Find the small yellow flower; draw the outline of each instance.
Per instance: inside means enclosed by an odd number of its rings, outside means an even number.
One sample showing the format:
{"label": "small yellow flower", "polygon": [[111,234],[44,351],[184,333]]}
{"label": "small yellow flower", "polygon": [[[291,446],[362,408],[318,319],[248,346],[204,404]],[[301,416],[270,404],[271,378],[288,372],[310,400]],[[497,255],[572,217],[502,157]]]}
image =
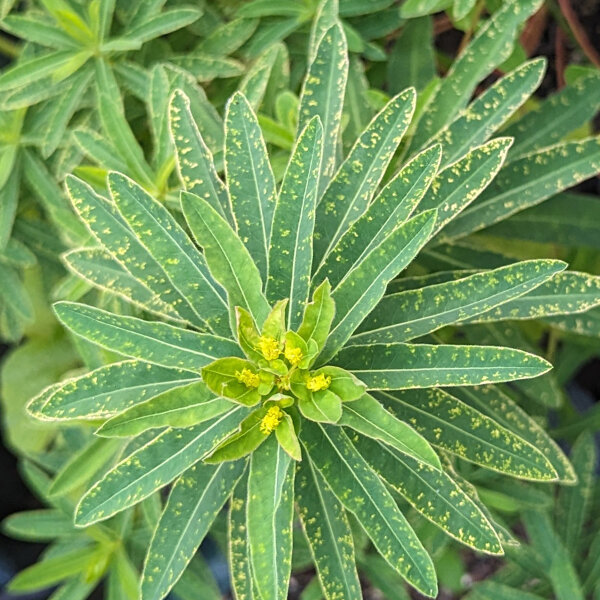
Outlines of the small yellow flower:
{"label": "small yellow flower", "polygon": [[260,430],[263,434],[267,435],[271,433],[280,423],[283,418],[284,412],[277,406],[273,406],[269,408],[266,414],[261,421],[260,426]]}
{"label": "small yellow flower", "polygon": [[303,354],[300,348],[296,347],[297,348],[291,347],[286,344],[284,355],[287,360],[294,366],[296,366],[300,363],[303,358]]}
{"label": "small yellow flower", "polygon": [[257,388],[260,383],[260,376],[249,369],[245,368],[241,371],[236,371],[235,376],[239,382],[245,385],[250,388]]}
{"label": "small yellow flower", "polygon": [[280,391],[286,391],[290,390],[291,384],[289,374],[278,378],[276,383],[279,390]]}
{"label": "small yellow flower", "polygon": [[328,388],[331,382],[331,377],[323,373],[312,377],[308,377],[306,381],[306,386],[309,390],[314,392],[326,389]]}
{"label": "small yellow flower", "polygon": [[278,341],[274,338],[269,336],[261,336],[258,343],[259,349],[262,354],[264,358],[270,361],[278,358],[281,352]]}

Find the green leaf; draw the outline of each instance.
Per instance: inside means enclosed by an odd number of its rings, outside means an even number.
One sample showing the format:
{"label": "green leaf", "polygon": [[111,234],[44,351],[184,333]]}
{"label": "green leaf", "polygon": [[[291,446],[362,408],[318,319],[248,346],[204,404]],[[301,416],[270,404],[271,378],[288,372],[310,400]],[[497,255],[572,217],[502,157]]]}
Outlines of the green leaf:
{"label": "green leaf", "polygon": [[374,113],[373,108],[369,102],[368,96],[369,84],[365,74],[365,69],[362,60],[356,55],[350,57],[348,76],[344,102],[344,113],[348,118],[348,122],[343,130],[343,141],[344,149],[350,148],[355,142],[368,125]]}
{"label": "green leaf", "polygon": [[540,58],[525,63],[496,82],[477,98],[449,125],[432,138],[430,143],[437,142],[441,144],[443,149],[443,167],[456,161],[474,147],[484,143],[531,95],[539,85],[546,69],[546,59]]}
{"label": "green leaf", "polygon": [[537,595],[514,588],[514,587],[488,580],[489,581],[478,582],[471,592],[465,598],[465,600],[543,600],[542,596]]}
{"label": "green leaf", "polygon": [[349,427],[364,435],[387,444],[395,449],[437,469],[441,469],[440,459],[428,442],[409,425],[398,419],[388,411],[372,396],[365,394],[358,400],[345,404],[339,424]]}
{"label": "green leaf", "polygon": [[467,209],[446,227],[439,241],[454,240],[498,222],[524,209],[538,204],[547,198],[596,174],[600,169],[600,138],[590,138],[583,141],[572,142],[552,147],[526,156],[512,162],[500,171],[498,175],[474,205]]}
{"label": "green leaf", "polygon": [[76,509],[75,524],[81,527],[103,520],[139,502],[167,484],[211,452],[213,448],[234,431],[247,414],[248,409],[240,406],[208,422],[186,429],[168,429],[128,456],[115,466],[82,497]]}
{"label": "green leaf", "polygon": [[171,284],[178,289],[197,315],[197,321],[204,323],[210,328],[221,334],[227,334],[227,305],[223,297],[223,292],[216,285],[209,273],[204,258],[165,207],[149,195],[138,185],[128,178],[118,173],[109,173],[108,182],[111,195],[119,211],[131,229],[165,271]]}
{"label": "green leaf", "polygon": [[[169,389],[183,386],[198,380],[197,375],[184,371],[164,368],[144,362],[132,360],[106,365],[81,376],[64,381],[46,390],[32,400],[28,408],[38,418],[53,420],[98,419],[109,417],[119,413],[134,405],[145,401]],[[35,404],[36,410],[32,411]]]}
{"label": "green leaf", "polygon": [[320,351],[323,347],[328,337],[335,312],[335,304],[331,296],[331,287],[328,280],[326,280],[316,288],[313,294],[312,302],[308,304],[305,309],[302,321],[297,331],[298,335],[308,343],[312,339]]}
{"label": "green leaf", "polygon": [[197,322],[197,316],[191,307],[181,294],[172,284],[162,267],[134,234],[124,221],[112,203],[98,195],[84,182],[69,175],[66,179],[66,186],[74,208],[95,239],[109,252],[113,259],[123,266],[134,278],[138,279],[144,284],[163,302],[169,305],[184,319],[192,323]]}
{"label": "green leaf", "polygon": [[130,408],[106,421],[94,434],[106,437],[128,437],[141,434],[147,430],[166,427],[177,428],[185,428],[204,422],[222,414],[232,408],[232,403],[223,398],[216,398],[207,388],[203,382],[196,382],[164,392],[143,403],[135,405]]}
{"label": "green leaf", "polygon": [[595,308],[585,313],[574,315],[570,315],[544,318],[544,321],[553,327],[562,331],[594,338],[600,337],[600,308]]}
{"label": "green leaf", "polygon": [[301,16],[306,10],[302,3],[299,3],[293,0],[279,0],[275,2],[272,0],[251,0],[240,7],[236,14],[240,17],[249,18],[255,18],[273,16]]}
{"label": "green leaf", "polygon": [[24,286],[16,272],[0,263],[0,277],[2,284],[0,287],[0,298],[18,317],[26,322],[32,321],[34,317],[34,308]]}
{"label": "green leaf", "polygon": [[475,8],[477,0],[454,0],[452,8],[453,10],[453,16],[454,20],[460,20],[464,18]]}
{"label": "green leaf", "polygon": [[[284,44],[279,43],[270,47],[262,54],[257,59],[248,69],[239,85],[239,90],[246,98],[254,111],[258,111],[262,104],[268,89],[269,83],[272,79],[277,79],[281,65],[289,60],[287,48]],[[289,70],[289,66],[286,63],[285,70]]]}
{"label": "green leaf", "polygon": [[437,593],[437,585],[433,563],[383,483],[358,452],[341,428],[334,426],[322,426],[315,423],[305,422],[301,432],[301,440],[310,459],[321,473],[333,492],[344,506],[355,515],[379,552],[411,585],[424,594],[434,598]]}
{"label": "green leaf", "polygon": [[513,298],[528,298],[527,292],[540,286],[566,267],[565,262],[549,260],[533,260],[520,262],[483,273],[477,273],[458,280],[415,289],[385,296],[374,310],[360,326],[356,335],[350,340],[350,344],[360,344],[390,342],[402,342],[417,338],[449,324],[461,321],[482,319],[482,315],[502,313],[505,306],[513,306],[520,301]]}
{"label": "green leaf", "polygon": [[[253,386],[242,382],[240,375],[245,371],[249,371],[254,375],[259,375],[256,371],[256,366],[251,362],[240,358],[228,357],[214,361],[202,369],[202,379],[210,389],[216,394],[231,399],[238,403],[248,406],[252,406],[258,403],[261,399],[261,395],[258,389],[259,385]],[[271,386],[273,381],[271,375]]]}
{"label": "green leaf", "polygon": [[267,151],[256,116],[244,95],[240,92],[236,92],[227,105],[225,121],[226,132],[225,151],[225,164],[228,189],[239,237],[243,241],[259,270],[264,281],[268,271],[269,248],[276,198],[275,182]]}
{"label": "green leaf", "polygon": [[340,24],[332,25],[322,36],[314,40],[317,45],[314,57],[310,62],[303,86],[300,99],[298,131],[302,131],[314,116],[319,115],[323,128],[323,157],[319,185],[319,197],[336,170],[336,154],[348,69],[347,43]]}
{"label": "green leaf", "polygon": [[544,455],[535,447],[503,426],[444,391],[431,389],[424,391],[408,391],[388,393],[380,392],[375,393],[375,397],[381,401],[384,406],[399,418],[409,423],[433,445],[488,469],[523,479],[535,481],[551,481],[557,478],[556,472]]}
{"label": "green leaf", "polygon": [[56,509],[37,509],[39,510],[25,511],[13,514],[2,521],[2,530],[4,534],[14,539],[29,541],[50,541],[58,538],[72,535],[76,532],[71,519],[60,510]]}
{"label": "green leaf", "polygon": [[[187,192],[182,192],[181,202],[185,217],[194,237],[203,250],[211,274],[226,289],[230,308],[240,306],[249,312],[259,329],[270,311],[268,303],[262,292],[262,283],[260,273],[250,254],[240,239],[226,221],[204,200]],[[236,331],[233,325],[231,331]]]}
{"label": "green leaf", "polygon": [[412,344],[392,343],[388,344],[354,345],[344,348],[333,358],[332,363],[350,371],[366,384],[368,389],[406,389],[463,385],[475,385],[535,377],[546,372],[552,368],[551,364],[539,357],[529,353],[509,348],[489,346],[475,346]]}
{"label": "green leaf", "polygon": [[316,214],[314,245],[314,264],[318,267],[354,221],[364,214],[410,122],[414,111],[416,95],[414,89],[409,89],[392,98],[363,132],[327,187],[317,207]]}
{"label": "green leaf", "polygon": [[288,593],[288,586],[291,568],[294,485],[295,463],[281,447],[274,436],[270,436],[251,456],[248,481],[247,517],[247,532],[253,582],[262,597],[274,600],[286,600]]}
{"label": "green leaf", "polygon": [[232,54],[242,46],[252,35],[256,29],[257,25],[257,21],[253,19],[236,18],[220,25],[205,38],[200,43],[198,47],[200,51],[204,52],[211,55],[226,56]]}
{"label": "green leaf", "polygon": [[21,14],[17,14],[9,15],[2,20],[2,26],[4,30],[21,39],[50,48],[63,50],[67,49],[72,51],[78,48],[78,44],[68,35],[63,31],[49,22],[47,19],[33,12]]}
{"label": "green leaf", "polygon": [[301,450],[299,442],[292,417],[289,414],[284,412],[281,421],[275,430],[275,435],[278,442],[284,450],[294,461],[302,461]]}
{"label": "green leaf", "polygon": [[125,31],[126,38],[134,39],[143,43],[156,38],[160,37],[184,27],[194,22],[201,16],[202,12],[195,8],[188,7],[168,10],[164,10],[154,16],[146,18],[143,22],[136,26]]}
{"label": "green leaf", "polygon": [[462,543],[476,550],[490,554],[503,554],[502,547],[493,526],[467,494],[444,472],[381,444],[359,436],[355,446],[370,465],[393,489],[404,497],[417,511],[452,537]]}
{"label": "green leaf", "polygon": [[289,298],[287,329],[295,329],[299,326],[304,308],[308,301],[312,261],[312,240],[314,224],[318,180],[322,155],[322,127],[318,117],[314,117],[308,124],[300,136],[292,153],[284,178],[275,209],[273,221],[273,229],[269,246],[268,273],[266,293],[268,300],[272,302],[285,298]]}
{"label": "green leaf", "polygon": [[68,64],[73,56],[73,51],[69,50],[60,50],[60,51],[45,53],[42,55],[19,62],[5,71],[0,76],[0,91],[4,92],[18,88],[22,88],[28,85],[49,77],[58,70]]}
{"label": "green leaf", "polygon": [[237,461],[216,466],[201,464],[196,464],[183,473],[175,483],[150,544],[144,566],[141,587],[141,600],[160,600],[165,597],[178,580],[194,555],[242,474],[246,466],[245,461]]}
{"label": "green leaf", "polygon": [[354,222],[326,257],[322,265],[314,276],[314,281],[319,281],[326,276],[334,288],[349,270],[355,268],[364,260],[367,255],[390,235],[399,224],[407,220],[426,192],[436,173],[440,158],[440,146],[433,146],[416,157],[403,168],[384,188],[371,203],[363,215]]}
{"label": "green leaf", "polygon": [[305,418],[315,422],[328,423],[337,423],[342,415],[342,402],[339,396],[328,390],[321,390],[323,391],[309,393],[308,397],[298,399],[298,407],[301,413]]}
{"label": "green leaf", "polygon": [[558,142],[571,132],[576,130],[586,124],[597,112],[600,105],[599,97],[600,91],[600,75],[596,71],[588,76],[578,79],[572,84],[566,86],[561,90],[545,99],[539,106],[528,112],[504,130],[502,134],[515,137],[515,142],[509,154],[509,161],[521,157],[536,150],[549,146]]}
{"label": "green leaf", "polygon": [[362,596],[355,563],[353,538],[348,520],[342,506],[310,459],[305,456],[305,460],[298,464],[296,478],[296,492],[295,499],[301,521],[315,564],[320,583],[326,599],[344,598],[344,600],[361,600]]}
{"label": "green leaf", "polygon": [[364,319],[378,303],[384,294],[387,284],[408,265],[429,238],[436,218],[434,210],[421,214],[399,226],[378,246],[371,251],[357,268],[350,271],[342,280],[335,289],[332,296],[336,307],[336,314],[331,332],[319,359],[323,364],[334,356],[347,341]]}
{"label": "green leaf", "polygon": [[100,346],[127,356],[162,366],[193,371],[199,374],[203,367],[217,358],[239,354],[239,348],[233,341],[208,334],[204,334],[176,327],[160,322],[151,322],[133,317],[120,316],[106,311],[81,304],[60,302],[54,305],[56,314],[61,322],[77,335]]}
{"label": "green leaf", "polygon": [[402,5],[400,10],[401,18],[410,19],[436,13],[449,8],[452,4],[452,0],[406,0]]}
{"label": "green leaf", "polygon": [[420,122],[412,144],[413,149],[419,149],[433,135],[449,123],[458,112],[464,108],[479,82],[511,55],[516,34],[521,24],[538,9],[542,0],[509,0],[479,29],[473,39],[455,61],[447,74]]}
{"label": "green leaf", "polygon": [[245,70],[244,65],[236,60],[226,57],[215,56],[199,52],[195,52],[180,56],[171,57],[168,61],[193,74],[200,82],[208,82],[218,78],[224,78],[235,77],[243,74]]}
{"label": "green leaf", "polygon": [[211,153],[203,139],[191,113],[190,100],[182,91],[176,90],[171,99],[169,107],[169,119],[172,136],[176,151],[178,168],[181,180],[186,190],[204,199],[222,216],[231,221],[231,209],[227,191],[216,171]]}

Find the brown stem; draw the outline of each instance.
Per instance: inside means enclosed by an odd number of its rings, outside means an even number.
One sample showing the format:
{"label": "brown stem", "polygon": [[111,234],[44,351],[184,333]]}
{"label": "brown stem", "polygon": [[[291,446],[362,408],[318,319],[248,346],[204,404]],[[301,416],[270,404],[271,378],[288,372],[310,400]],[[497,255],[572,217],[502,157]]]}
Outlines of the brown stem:
{"label": "brown stem", "polygon": [[544,4],[528,21],[521,35],[520,40],[527,56],[532,56],[540,44],[548,19],[548,10],[546,5]]}
{"label": "brown stem", "polygon": [[566,57],[566,49],[565,47],[566,37],[562,29],[557,25],[555,33],[555,66],[558,88],[561,89],[566,85],[565,75],[564,74],[567,62]]}
{"label": "brown stem", "polygon": [[600,68],[600,55],[596,50],[589,40],[585,31],[579,22],[575,12],[572,7],[569,0],[558,0],[561,11],[573,34],[578,43],[590,61],[598,67]]}

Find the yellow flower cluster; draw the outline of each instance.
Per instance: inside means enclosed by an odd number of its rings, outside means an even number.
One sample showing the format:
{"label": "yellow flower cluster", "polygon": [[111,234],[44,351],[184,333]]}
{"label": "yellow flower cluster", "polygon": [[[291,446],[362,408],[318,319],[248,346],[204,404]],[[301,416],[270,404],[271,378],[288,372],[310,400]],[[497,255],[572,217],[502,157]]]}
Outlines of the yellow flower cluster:
{"label": "yellow flower cluster", "polygon": [[278,341],[274,338],[269,336],[262,336],[259,338],[258,347],[264,358],[270,361],[278,358],[281,352]]}
{"label": "yellow flower cluster", "polygon": [[286,345],[284,354],[285,358],[289,361],[291,365],[296,366],[302,361],[303,355],[301,349],[296,347],[297,348],[290,347]]}
{"label": "yellow flower cluster", "polygon": [[263,434],[267,435],[271,433],[280,423],[282,419],[284,414],[282,410],[277,406],[273,406],[269,408],[266,414],[261,421],[260,426],[260,430]]}
{"label": "yellow flower cluster", "polygon": [[239,382],[245,385],[250,388],[257,388],[260,383],[260,376],[249,369],[245,368],[241,371],[236,371],[235,376]]}
{"label": "yellow flower cluster", "polygon": [[310,391],[314,392],[326,389],[328,388],[331,382],[331,377],[322,373],[312,377],[308,377],[306,381],[306,386]]}

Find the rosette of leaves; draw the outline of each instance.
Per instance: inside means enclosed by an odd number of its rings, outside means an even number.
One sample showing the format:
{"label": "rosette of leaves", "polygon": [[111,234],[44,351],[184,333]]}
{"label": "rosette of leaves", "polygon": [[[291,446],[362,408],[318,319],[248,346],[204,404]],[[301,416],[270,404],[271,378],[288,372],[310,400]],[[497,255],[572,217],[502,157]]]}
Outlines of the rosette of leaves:
{"label": "rosette of leaves", "polygon": [[432,560],[397,504],[398,496],[453,538],[484,553],[501,554],[508,534],[447,460],[447,454],[510,476],[535,481],[573,481],[568,461],[542,430],[529,431],[532,419],[517,410],[519,426],[461,392],[471,386],[525,379],[544,374],[551,365],[533,354],[504,347],[445,344],[437,337],[423,338],[444,326],[493,311],[530,294],[562,272],[566,264],[551,260],[524,261],[469,275],[452,282],[385,293],[389,284],[491,183],[505,159],[511,140],[502,137],[479,145],[462,160],[443,166],[440,144],[425,147],[382,182],[416,110],[414,89],[400,92],[376,115],[339,166],[337,156],[347,64],[344,31],[336,24],[323,34],[301,91],[298,135],[281,185],[277,187],[256,115],[242,94],[233,95],[225,112],[225,180],[220,178],[182,92],[176,92],[170,102],[170,125],[184,191],[181,196],[182,221],[126,175],[108,174],[109,200],[75,177],[68,177],[67,188],[75,209],[97,244],[65,255],[72,272],[144,310],[142,318],[119,315],[76,303],[58,303],[55,310],[62,323],[78,336],[125,358],[49,388],[29,404],[31,414],[54,422],[101,421],[100,438],[133,438],[131,450],[89,487],[75,510],[75,524],[81,528],[108,519],[174,483],[152,539],[143,569],[141,591],[143,599],[163,598],[180,577],[224,505],[229,502],[230,567],[237,597],[286,598],[290,574],[295,501],[325,597],[360,598],[349,513],[354,515],[383,559],[415,588],[432,597],[438,592]]}

